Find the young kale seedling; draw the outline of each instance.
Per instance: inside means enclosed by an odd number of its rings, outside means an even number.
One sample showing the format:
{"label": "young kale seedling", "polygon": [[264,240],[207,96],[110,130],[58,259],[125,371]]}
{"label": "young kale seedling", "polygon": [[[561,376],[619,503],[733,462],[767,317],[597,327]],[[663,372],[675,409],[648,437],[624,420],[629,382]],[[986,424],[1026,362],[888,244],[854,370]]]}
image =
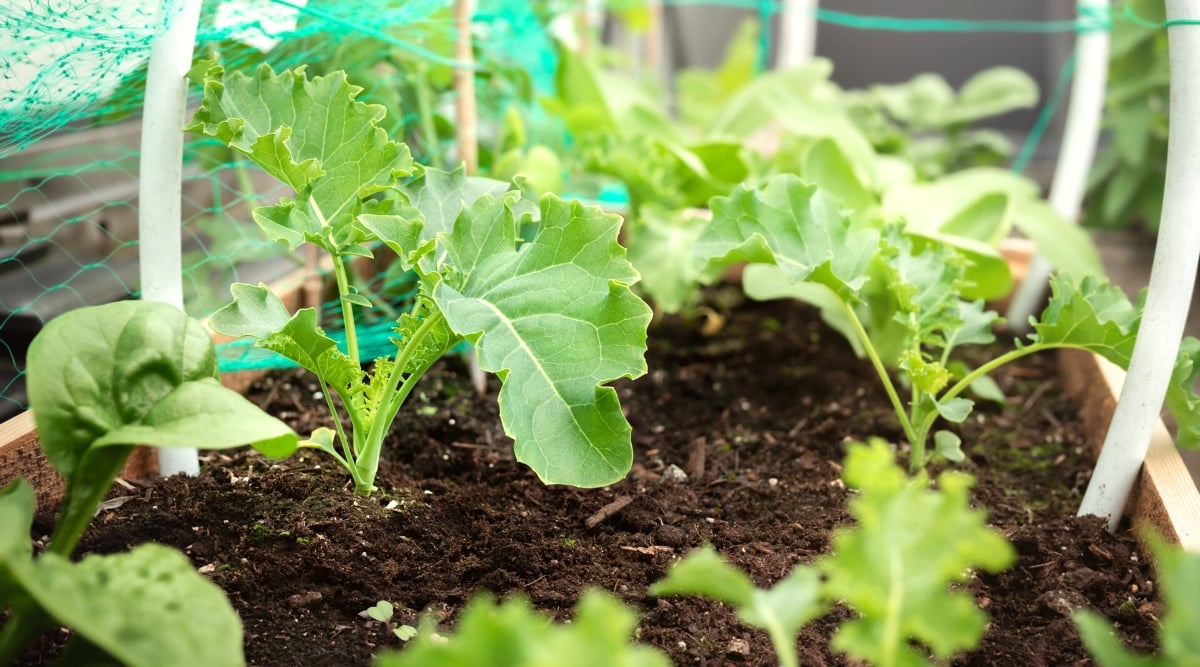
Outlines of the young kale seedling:
{"label": "young kale seedling", "polygon": [[[1034,332],[1014,349],[971,369],[950,357],[960,345],[991,343],[997,315],[984,309],[982,300],[968,301],[961,298],[965,258],[954,248],[930,237],[908,236],[898,223],[879,228],[849,219],[836,198],[790,175],[776,177],[761,188],[739,186],[730,196],[712,199],[713,219],[695,245],[695,255],[711,276],[733,263],[749,262],[743,278],[746,292],[754,298],[796,297],[819,307],[825,320],[872,362],[911,448],[910,467],[916,471],[928,463],[927,442],[939,417],[955,424],[967,419],[975,404],[964,393],[994,396],[997,389],[986,381],[987,374],[1019,358],[1054,348],[1077,348],[1092,351],[1123,367],[1128,367],[1141,312],[1116,288],[1093,276],[1076,282],[1061,274],[1053,278],[1051,303],[1032,325]],[[1200,443],[1200,400],[1190,388],[1200,366],[1200,343],[1185,341],[1166,400],[1180,423],[1180,443]],[[937,452],[954,461],[963,457],[958,436],[946,429],[932,434]],[[888,370],[898,368],[910,394],[906,402]]]}
{"label": "young kale seedling", "polygon": [[390,633],[402,642],[410,640],[417,634],[417,629],[410,625],[405,624],[397,625],[393,624],[394,612],[394,605],[390,602],[382,600],[371,607],[359,613],[360,617],[367,618],[384,625]]}
{"label": "young kale seedling", "polygon": [[795,643],[800,628],[822,615],[830,604],[842,601],[857,612],[857,617],[842,623],[832,639],[833,648],[867,664],[885,667],[926,664],[925,650],[942,660],[979,644],[987,618],[967,593],[948,590],[952,583],[964,581],[973,567],[995,573],[1009,566],[1016,556],[1013,548],[999,532],[986,526],[983,512],[970,508],[968,493],[973,480],[966,474],[951,471],[940,474],[935,491],[924,472],[910,480],[895,463],[892,449],[878,439],[868,445],[852,444],[844,465],[846,483],[862,492],[850,501],[849,511],[858,524],[835,531],[830,553],[811,565],[800,565],[768,591],[760,588],[710,547],[693,552],[672,566],[667,577],[650,588],[653,595],[697,594],[733,605],[743,623],[767,631],[783,667],[798,667]]}
{"label": "young kale seedling", "polygon": [[28,392],[40,442],[48,460],[67,482],[60,518],[47,552],[34,560],[30,533],[34,512],[34,495],[28,483],[20,479],[0,491],[0,608],[13,610],[0,633],[0,665],[10,664],[27,644],[45,630],[66,625],[74,630],[62,658],[62,664],[123,664],[136,666],[243,665],[240,622],[221,590],[195,572],[186,556],[166,547],[146,544],[124,554],[88,557],[75,564],[68,558],[134,446],[226,448],[249,444],[270,456],[286,456],[296,449],[297,437],[288,427],[219,383],[216,356],[208,331],[198,323],[166,304],[136,301],[77,309],[51,320],[30,345],[27,366]]}
{"label": "young kale seedling", "polygon": [[[311,242],[331,255],[348,345],[343,351],[319,329],[315,310],[307,307],[292,315],[266,286],[233,285],[234,302],[212,316],[212,327],[229,335],[250,336],[317,375],[337,430],[317,432],[306,444],[329,453],[351,473],[357,494],[372,493],[383,441],[403,402],[433,363],[463,338],[476,346],[481,367],[501,377],[500,412],[506,430],[514,439],[516,456],[548,483],[598,487],[622,479],[633,462],[629,428],[609,381],[644,374],[645,337],[651,310],[629,290],[638,277],[616,240],[620,218],[548,194],[535,204],[503,183],[416,166],[405,145],[392,141],[378,125],[384,109],[354,101],[360,89],[347,83],[343,72],[307,80],[303,68],[277,74],[265,65],[250,76],[213,67],[206,72],[204,100],[188,129],[217,139],[240,152],[294,190],[295,196],[256,210],[253,217],[270,239],[284,241],[292,248]],[[347,279],[347,263],[355,257],[371,257],[380,243],[393,251],[402,268],[414,270],[421,288],[413,310],[397,319],[394,357],[378,359],[370,373],[361,368],[355,326],[355,309],[373,305]],[[334,394],[349,418],[350,429],[343,429]]]}

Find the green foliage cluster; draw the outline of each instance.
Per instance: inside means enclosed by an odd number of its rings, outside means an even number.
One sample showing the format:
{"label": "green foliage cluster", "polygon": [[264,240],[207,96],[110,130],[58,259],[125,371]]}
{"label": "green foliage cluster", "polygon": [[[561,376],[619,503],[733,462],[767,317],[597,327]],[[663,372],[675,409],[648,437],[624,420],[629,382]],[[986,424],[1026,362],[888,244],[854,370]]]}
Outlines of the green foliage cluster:
{"label": "green foliage cluster", "polygon": [[634,612],[606,593],[592,589],[581,596],[570,624],[553,624],[546,616],[533,610],[527,600],[517,596],[498,605],[484,595],[473,599],[459,618],[455,634],[449,637],[438,635],[428,620],[403,652],[381,654],[375,661],[375,667],[538,667],[669,667],[670,661],[654,647],[639,646],[631,642],[637,620]]}
{"label": "green foliage cluster", "polygon": [[[1090,275],[1077,283],[1062,273],[1053,277],[1051,302],[1033,324],[1033,333],[1015,348],[972,369],[950,357],[958,346],[992,343],[997,314],[986,310],[968,270],[972,262],[952,245],[897,224],[879,228],[859,222],[842,210],[838,199],[792,175],[781,175],[761,187],[738,186],[729,197],[713,198],[713,219],[696,240],[694,252],[708,276],[720,275],[729,265],[747,263],[742,285],[752,298],[797,298],[819,307],[825,320],[871,359],[911,447],[910,464],[914,471],[928,463],[927,440],[938,419],[960,424],[972,411],[973,401],[963,395],[968,392],[996,399],[996,388],[984,379],[988,373],[1011,361],[1044,350],[1067,347],[1089,350],[1127,368],[1141,315],[1120,290]],[[1200,430],[1195,407],[1200,401],[1191,386],[1196,374],[1196,351],[1200,342],[1188,342],[1181,352],[1167,402],[1181,423],[1179,442],[1194,446]],[[946,429],[933,434],[936,452],[952,460],[962,459],[959,437]],[[889,371],[899,371],[903,386],[898,388],[890,377]],[[907,404],[901,397],[901,388],[909,393]]]}
{"label": "green foliage cluster", "polygon": [[726,195],[739,184],[761,184],[780,174],[797,175],[837,197],[858,219],[882,226],[885,220],[907,219],[909,232],[954,245],[969,258],[968,279],[979,297],[995,299],[1013,288],[1009,268],[996,247],[1015,228],[1033,240],[1056,268],[1077,275],[1101,272],[1098,257],[1088,236],[1044,202],[1036,182],[992,166],[1011,150],[1001,134],[971,125],[992,116],[1036,103],[1036,84],[1017,69],[996,68],[979,73],[955,92],[937,75],[922,75],[907,83],[846,92],[831,81],[831,63],[820,58],[794,69],[758,73],[754,26],[747,23],[731,45],[724,64],[712,72],[692,70],[679,75],[678,121],[670,115],[659,93],[576,55],[563,53],[557,95],[545,104],[562,119],[576,144],[566,161],[577,172],[600,172],[622,181],[629,192],[630,214],[623,233],[634,265],[643,276],[639,286],[663,313],[691,312],[702,275],[690,255],[704,222],[689,209],[705,207],[712,197]]}
{"label": "green foliage cluster", "polygon": [[1092,226],[1115,228],[1141,224],[1156,230],[1161,216],[1167,153],[1169,99],[1169,62],[1167,50],[1167,31],[1159,26],[1165,19],[1164,0],[1123,0],[1113,11],[1115,16],[1121,8],[1127,8],[1144,21],[1119,20],[1113,22],[1110,46],[1110,58],[1103,125],[1108,137],[1093,165],[1089,179],[1085,223]]}

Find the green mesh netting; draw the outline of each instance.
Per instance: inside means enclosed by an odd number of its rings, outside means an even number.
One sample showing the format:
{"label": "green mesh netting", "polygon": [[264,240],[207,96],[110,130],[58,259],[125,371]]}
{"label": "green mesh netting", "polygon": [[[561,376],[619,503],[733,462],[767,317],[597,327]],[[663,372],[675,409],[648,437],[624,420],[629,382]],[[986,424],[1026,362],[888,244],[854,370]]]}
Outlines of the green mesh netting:
{"label": "green mesh netting", "polygon": [[[31,0],[0,5],[0,420],[26,407],[22,377],[25,349],[44,321],[74,307],[137,296],[137,193],[141,111],[150,43],[179,14],[180,0]],[[350,3],[327,0],[205,0],[202,10],[194,57],[218,61],[228,69],[251,70],[266,61],[278,69],[305,64],[313,75],[343,68],[364,91],[359,98],[388,107],[389,130],[409,142],[420,161],[449,167],[456,164],[453,126],[453,0],[370,0]],[[185,151],[183,198],[185,306],[191,315],[206,316],[226,301],[231,281],[279,281],[304,265],[304,256],[266,242],[250,220],[250,209],[286,194],[271,180],[218,145],[188,137]],[[477,77],[480,117],[485,125],[513,107],[525,113],[536,131],[535,95],[550,91],[557,61],[545,22],[573,3],[478,0],[473,22],[476,66],[490,75]],[[403,308],[407,293],[403,275],[363,277],[363,288],[387,297],[391,308]],[[224,352],[223,366],[243,368],[274,365],[270,356],[234,345]],[[378,335],[363,336],[387,345],[386,319]]]}

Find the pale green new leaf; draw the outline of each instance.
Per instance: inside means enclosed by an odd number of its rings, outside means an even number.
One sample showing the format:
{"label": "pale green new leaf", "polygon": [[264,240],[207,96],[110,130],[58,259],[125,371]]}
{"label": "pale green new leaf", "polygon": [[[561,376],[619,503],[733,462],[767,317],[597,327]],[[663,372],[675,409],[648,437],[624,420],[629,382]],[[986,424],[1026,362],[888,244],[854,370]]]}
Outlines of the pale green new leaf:
{"label": "pale green new leaf", "polygon": [[790,174],[774,178],[761,190],[739,185],[729,197],[719,197],[712,200],[713,219],[697,241],[694,252],[705,264],[706,274],[715,268],[739,262],[774,264],[794,283],[807,280],[826,285],[844,299],[853,300],[855,293],[867,280],[867,268],[879,252],[879,235],[874,229],[855,229],[841,212],[839,201]]}
{"label": "pale green new leaf", "polygon": [[877,197],[862,181],[853,164],[836,142],[827,138],[823,138],[813,143],[804,157],[804,169],[801,175],[810,182],[841,200],[846,207],[856,212],[862,213],[878,206],[879,202]]}
{"label": "pale green new leaf", "polygon": [[666,577],[653,585],[649,592],[655,596],[678,595],[697,595],[720,601],[735,607],[740,620],[746,624],[766,631],[773,641],[783,663],[788,664],[782,652],[793,653],[797,633],[803,625],[816,618],[824,611],[824,604],[820,601],[821,581],[819,572],[812,567],[798,566],[787,576],[770,589],[760,589],[743,573],[728,562],[708,544],[689,554],[671,566]]}
{"label": "pale green new leaf", "polygon": [[732,565],[711,546],[707,545],[689,552],[684,558],[671,564],[665,577],[652,585],[649,590],[649,594],[660,597],[674,595],[700,595],[739,608],[748,607],[752,603],[755,587],[753,581],[744,573]]}
{"label": "pale green new leaf", "polygon": [[639,287],[653,302],[658,309],[665,313],[675,313],[690,305],[697,296],[697,286],[701,278],[699,265],[693,255],[693,247],[707,223],[684,212],[674,212],[651,206],[640,208],[636,218],[631,220],[625,231],[629,248],[628,257],[641,276]]}
{"label": "pale green new leaf", "polygon": [[961,438],[956,434],[952,432],[944,430],[939,430],[934,433],[935,452],[948,460],[954,462],[960,462],[965,460],[965,455],[961,448]]}
{"label": "pale green new leaf", "polygon": [[1060,272],[1078,276],[1089,275],[1104,275],[1105,273],[1093,240],[1085,228],[1055,211],[1050,205],[1038,198],[1014,201],[1014,226],[1025,236],[1034,242],[1038,250],[1054,268]]}
{"label": "pale green new leaf", "polygon": [[335,341],[325,335],[317,324],[316,311],[312,308],[302,308],[292,315],[279,298],[264,284],[253,286],[242,282],[231,285],[232,301],[210,317],[210,326],[219,333],[239,337],[246,336],[255,339],[256,345],[280,354],[321,377],[346,400],[350,399],[349,389],[361,383],[363,373],[360,367],[347,355],[338,349]]}
{"label": "pale green new leaf", "polygon": [[973,567],[994,573],[1012,564],[1016,552],[1000,533],[988,527],[982,512],[969,508],[970,476],[950,471],[939,476],[937,490],[931,490],[923,476],[911,480],[895,465],[893,453],[885,442],[877,441],[870,445],[852,445],[845,464],[844,480],[862,493],[850,501],[850,512],[858,522],[854,527],[839,529],[832,538],[832,555],[820,560],[820,568],[827,574],[826,591],[829,600],[841,600],[858,612],[858,618],[843,624],[832,640],[834,648],[873,665],[925,665],[927,660],[912,642],[925,646],[941,660],[976,645],[985,627],[985,615],[966,592],[948,590],[951,584],[963,581]]}
{"label": "pale green new leaf", "polygon": [[620,217],[548,194],[541,199],[541,222],[534,238],[517,246],[517,226],[508,200],[485,196],[463,212],[452,233],[440,235],[445,254],[441,280],[432,296],[453,330],[476,345],[481,368],[498,374],[504,383],[499,398],[502,422],[515,443],[516,458],[528,464],[545,482],[590,487],[612,483],[624,477],[632,462],[630,427],[621,412],[614,389],[602,385],[620,377],[638,377],[647,370],[643,359],[650,309],[629,290],[638,277],[616,240]]}
{"label": "pale green new leaf", "polygon": [[390,140],[379,124],[386,112],[383,107],[354,101],[361,88],[347,82],[343,71],[308,80],[302,67],[277,74],[265,63],[250,76],[215,66],[207,72],[203,103],[185,129],[214,137],[242,153],[297,192],[297,200],[284,200],[278,207],[293,207],[295,213],[278,210],[268,217],[276,225],[298,225],[309,230],[321,224],[310,208],[314,204],[337,235],[344,237],[367,196],[396,187],[399,179],[412,173],[414,165],[407,146]]}
{"label": "pale green new leaf", "polygon": [[967,124],[1014,110],[1034,107],[1038,101],[1038,87],[1035,81],[1023,71],[1012,67],[993,67],[973,75],[960,88],[957,103],[946,111],[945,124]]}

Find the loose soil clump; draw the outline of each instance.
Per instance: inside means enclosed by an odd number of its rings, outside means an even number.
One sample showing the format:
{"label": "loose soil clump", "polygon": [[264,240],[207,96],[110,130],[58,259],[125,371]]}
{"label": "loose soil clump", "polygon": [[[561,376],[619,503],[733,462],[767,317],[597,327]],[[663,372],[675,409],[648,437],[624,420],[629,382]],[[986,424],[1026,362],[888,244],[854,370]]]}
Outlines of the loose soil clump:
{"label": "loose soil clump", "polygon": [[[662,648],[678,665],[774,665],[774,655],[766,635],[746,628],[721,604],[686,598],[655,599],[646,592],[675,558],[708,541],[764,586],[828,550],[830,530],[846,522],[847,490],[838,476],[846,442],[877,436],[900,442],[901,433],[870,367],[809,310],[782,303],[744,303],[729,311],[720,335],[704,336],[699,325],[668,318],[652,328],[646,377],[616,384],[634,431],[635,465],[627,480],[606,489],[547,487],[515,460],[497,414],[495,383],[486,397],[475,396],[458,360],[446,359],[430,372],[403,410],[387,443],[376,498],[356,498],[341,467],[317,452],[273,462],[251,453],[210,454],[201,475],[119,487],[80,545],[80,552],[120,552],[147,540],[173,545],[189,555],[198,569],[227,591],[245,626],[247,659],[251,665],[368,665],[372,654],[400,642],[358,613],[384,599],[396,605],[395,622],[415,624],[426,610],[448,625],[475,594],[522,595],[560,620],[567,619],[582,589],[596,586],[622,597],[640,612],[639,640]],[[1001,369],[994,377],[1010,399],[1004,406],[980,402],[971,420],[957,429],[968,448],[968,460],[958,466],[980,479],[973,497],[1020,552],[1018,564],[1000,576],[978,575],[968,586],[992,619],[979,651],[954,660],[959,665],[1091,665],[1069,618],[1074,609],[1091,608],[1117,622],[1120,637],[1138,651],[1154,650],[1159,604],[1154,597],[1151,567],[1127,532],[1111,537],[1100,521],[1072,516],[1091,470],[1074,406],[1061,395],[1053,356]],[[249,396],[303,433],[330,422],[312,378],[287,371],[262,380]],[[804,630],[799,641],[805,666],[848,664],[826,648],[835,624],[852,612],[839,608]],[[47,637],[44,649],[25,664],[40,664],[62,638]],[[38,537],[50,531],[52,517],[42,516],[35,528]]]}

